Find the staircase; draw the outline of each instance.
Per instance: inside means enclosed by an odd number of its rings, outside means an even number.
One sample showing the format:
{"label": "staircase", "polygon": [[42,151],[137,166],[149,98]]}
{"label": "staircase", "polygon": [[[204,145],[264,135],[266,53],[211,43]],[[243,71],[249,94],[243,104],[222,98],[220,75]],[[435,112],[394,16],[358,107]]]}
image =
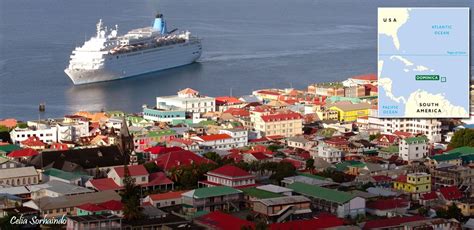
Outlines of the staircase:
{"label": "staircase", "polygon": [[281,210],[278,215],[281,217],[278,217],[277,221],[275,222],[280,223],[287,219],[290,215],[294,214],[296,208],[294,206],[290,206],[285,209]]}

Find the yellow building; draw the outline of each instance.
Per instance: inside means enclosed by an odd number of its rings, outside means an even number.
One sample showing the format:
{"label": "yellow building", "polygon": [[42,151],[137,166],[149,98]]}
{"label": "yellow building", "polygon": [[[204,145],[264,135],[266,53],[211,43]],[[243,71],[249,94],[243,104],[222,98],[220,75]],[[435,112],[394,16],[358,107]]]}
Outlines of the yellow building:
{"label": "yellow building", "polygon": [[417,194],[431,192],[431,175],[426,173],[411,173],[409,174],[400,176],[394,183],[394,189],[406,192],[407,193]]}
{"label": "yellow building", "polygon": [[338,120],[341,121],[349,122],[356,121],[358,117],[361,117],[368,116],[371,105],[367,103],[361,103],[353,104],[349,102],[343,102],[337,104],[329,105],[329,110],[333,110],[338,112]]}
{"label": "yellow building", "polygon": [[278,136],[291,137],[303,134],[302,126],[303,119],[302,115],[298,113],[291,112],[287,113],[273,114],[263,115],[255,119],[254,128],[256,131],[260,131],[266,136]]}

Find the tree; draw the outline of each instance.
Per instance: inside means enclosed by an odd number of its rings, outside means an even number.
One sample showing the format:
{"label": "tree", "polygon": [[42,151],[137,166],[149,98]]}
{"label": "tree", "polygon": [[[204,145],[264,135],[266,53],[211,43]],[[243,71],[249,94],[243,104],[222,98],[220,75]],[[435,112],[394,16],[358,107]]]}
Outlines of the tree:
{"label": "tree", "polygon": [[3,132],[9,132],[10,131],[9,128],[5,127],[7,126],[0,125],[0,133]]}
{"label": "tree", "polygon": [[222,159],[220,155],[215,152],[208,152],[203,155],[204,157],[217,163],[218,164],[220,164],[222,161]]}
{"label": "tree", "polygon": [[255,230],[266,230],[268,229],[268,225],[263,221],[258,221],[255,226]]}
{"label": "tree", "polygon": [[27,123],[21,122],[22,123],[17,123],[17,127],[20,128],[27,128],[28,127]]}
{"label": "tree", "polygon": [[160,168],[155,164],[157,163],[152,162],[148,162],[142,165],[146,168],[146,169],[148,173],[152,173],[159,172],[160,170]]}
{"label": "tree", "polygon": [[369,135],[369,140],[371,141],[380,137],[382,135],[379,133],[375,134],[373,134]]}
{"label": "tree", "polygon": [[428,209],[424,207],[420,207],[418,210],[418,214],[422,216],[426,216],[428,213]]}
{"label": "tree", "polygon": [[291,163],[287,162],[279,162],[276,167],[275,171],[274,172],[271,176],[270,179],[274,180],[276,183],[280,183],[285,177],[288,177],[296,175],[296,169]]}
{"label": "tree", "polygon": [[143,216],[142,212],[140,205],[140,196],[141,188],[135,184],[134,178],[131,177],[129,169],[127,165],[124,165],[124,185],[125,183],[124,189],[121,193],[121,200],[124,205],[123,210],[124,218],[131,221],[139,219]]}
{"label": "tree", "polygon": [[306,160],[306,169],[310,171],[310,172],[312,175],[315,169],[314,163],[315,163],[314,159],[310,158]]}
{"label": "tree", "polygon": [[273,152],[275,152],[279,149],[283,148],[283,146],[277,145],[270,145],[266,148],[269,150]]}
{"label": "tree", "polygon": [[460,221],[463,219],[463,215],[462,214],[461,209],[458,208],[456,204],[453,203],[451,206],[449,206],[447,210],[442,209],[437,211],[436,213],[438,217],[446,219],[450,219],[454,218],[459,221]]}
{"label": "tree", "polygon": [[449,147],[455,148],[460,147],[467,146],[474,147],[474,129],[462,129],[457,131],[456,131],[453,136],[450,143],[449,142]]}

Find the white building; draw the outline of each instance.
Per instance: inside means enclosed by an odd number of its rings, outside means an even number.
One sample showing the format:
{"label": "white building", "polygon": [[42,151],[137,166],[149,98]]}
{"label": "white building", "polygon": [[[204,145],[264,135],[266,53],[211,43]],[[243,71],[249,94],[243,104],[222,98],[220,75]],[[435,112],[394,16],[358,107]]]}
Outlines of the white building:
{"label": "white building", "polygon": [[364,118],[358,118],[357,123],[366,126],[362,128],[371,130],[375,129],[382,133],[392,133],[396,131],[406,132],[414,134],[420,134],[424,135],[433,143],[441,141],[441,122],[437,119],[410,118],[377,118],[377,109],[372,109],[369,116]]}
{"label": "white building", "polygon": [[214,150],[228,150],[236,147],[238,145],[237,144],[231,136],[227,134],[214,134],[210,135],[196,136],[191,137],[191,139],[197,142],[201,149],[209,151]]}
{"label": "white building", "polygon": [[86,120],[73,120],[67,117],[64,119],[44,120],[38,121],[27,121],[28,128],[15,128],[10,132],[10,136],[13,143],[18,144],[23,141],[30,137],[34,136],[38,137],[41,141],[47,144],[50,144],[54,142],[59,142],[66,141],[71,142],[79,140],[80,137],[84,137],[89,136],[89,122]]}
{"label": "white building", "polygon": [[399,145],[399,157],[400,157],[405,161],[410,161],[424,159],[424,157],[428,156],[428,142],[427,138],[423,136],[418,136],[420,137],[409,137],[401,140],[400,144]]}
{"label": "white building", "polygon": [[313,158],[321,158],[327,162],[330,163],[336,163],[341,162],[342,158],[342,151],[338,149],[329,146],[321,142],[318,146],[310,150],[310,153]]}
{"label": "white building", "polygon": [[237,129],[227,129],[219,130],[219,134],[226,134],[232,137],[234,143],[236,148],[244,147],[247,146],[248,142],[248,131],[244,129],[239,129],[235,128]]}
{"label": "white building", "polygon": [[215,99],[216,98],[205,96],[200,95],[198,91],[193,90],[188,88],[178,92],[178,95],[159,97],[156,98],[157,107],[168,106],[174,106],[183,109],[187,112],[193,113],[197,113],[216,112]]}

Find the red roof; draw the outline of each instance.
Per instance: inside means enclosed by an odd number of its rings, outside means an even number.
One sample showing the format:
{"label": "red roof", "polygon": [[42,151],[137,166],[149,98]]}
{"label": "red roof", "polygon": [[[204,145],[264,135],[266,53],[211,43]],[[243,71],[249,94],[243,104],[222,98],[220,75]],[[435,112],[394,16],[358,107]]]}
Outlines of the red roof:
{"label": "red roof", "polygon": [[235,230],[239,230],[243,228],[241,227],[247,226],[253,229],[255,228],[255,224],[252,222],[238,218],[232,215],[223,213],[219,211],[215,211],[197,218],[195,220],[205,225],[215,229]]}
{"label": "red roof", "polygon": [[230,177],[253,177],[253,175],[242,169],[238,167],[231,165],[225,165],[221,167],[216,169],[209,172],[207,173],[212,174],[216,174],[225,176]]}
{"label": "red roof", "polygon": [[[152,154],[162,154],[174,151],[178,151],[183,150],[182,148],[178,147],[169,147],[157,146],[153,146],[155,147],[148,148],[143,151],[148,152]],[[174,140],[175,139],[171,140],[174,141]]]}
{"label": "red roof", "polygon": [[84,204],[77,206],[76,207],[83,210],[91,212],[95,212],[107,210],[115,211],[119,211],[122,210],[123,206],[123,205],[120,201],[114,200],[110,200],[105,202],[97,204],[89,203]]}
{"label": "red roof", "polygon": [[444,187],[439,189],[439,191],[446,200],[454,200],[461,199],[463,196],[460,190],[455,186],[452,186],[448,187]]}
{"label": "red roof", "polygon": [[413,134],[408,132],[396,131],[394,132],[393,133],[393,134],[402,138],[411,137],[413,136]]}
{"label": "red roof", "polygon": [[282,162],[286,162],[290,163],[297,169],[299,169],[304,168],[305,164],[305,162],[298,160],[297,160],[290,158],[286,158],[280,161]]}
{"label": "red roof", "polygon": [[427,218],[420,216],[408,216],[406,217],[395,217],[368,221],[364,224],[363,229],[372,229],[383,228],[394,227],[398,226],[403,223],[413,222],[416,221],[424,220]]}
{"label": "red roof", "polygon": [[168,178],[164,172],[156,172],[149,175],[149,181],[147,185],[145,186],[162,185],[169,184],[173,184],[173,181]]}
{"label": "red roof", "polygon": [[290,221],[283,223],[278,223],[270,224],[269,229],[270,230],[295,230],[318,229],[322,229],[334,227],[341,226],[345,223],[344,222],[343,220],[332,215],[325,215],[314,219],[306,220],[302,220]]}
{"label": "red roof", "polygon": [[384,175],[376,175],[371,177],[377,182],[388,182],[392,181],[392,178]]}
{"label": "red roof", "polygon": [[363,75],[359,75],[351,77],[351,78],[361,80],[368,80],[372,81],[377,80],[377,75],[375,74],[367,74]]}
{"label": "red roof", "polygon": [[324,140],[325,143],[333,145],[348,145],[349,143],[349,141],[343,137],[341,136],[334,136],[336,137],[332,137],[328,139]]}
{"label": "red roof", "polygon": [[213,141],[227,139],[233,138],[229,135],[227,134],[213,134],[211,135],[198,136],[198,138],[199,138],[206,142],[209,141]]}
{"label": "red roof", "polygon": [[105,208],[100,206],[96,204],[89,203],[85,203],[87,204],[83,204],[75,207],[86,211],[93,212],[101,211],[105,210]]}
{"label": "red roof", "polygon": [[276,114],[265,115],[261,116],[261,117],[264,122],[268,122],[286,120],[294,120],[301,119],[303,118],[301,114],[292,112],[288,113],[284,113]]}
{"label": "red roof", "polygon": [[8,157],[12,158],[16,158],[29,157],[35,156],[39,154],[36,150],[29,148],[24,148],[26,149],[21,149],[12,151],[9,155],[8,153]]}
{"label": "red roof", "polygon": [[248,117],[250,116],[250,112],[248,110],[236,108],[229,108],[229,109],[223,112],[224,113],[228,113],[232,115],[232,116],[241,117]]}
{"label": "red roof", "polygon": [[170,191],[170,192],[158,194],[150,194],[149,196],[151,200],[155,200],[156,201],[160,200],[177,199],[181,198],[182,193],[187,192],[185,191]]}
{"label": "red roof", "polygon": [[433,192],[422,194],[421,195],[421,199],[424,200],[433,200],[438,198],[438,196],[436,192],[432,191]]}
{"label": "red roof", "polygon": [[31,146],[43,147],[47,145],[46,144],[42,142],[39,138],[35,136],[32,136],[27,139],[21,142],[22,145]]}
{"label": "red roof", "polygon": [[215,100],[216,101],[216,105],[233,104],[240,104],[243,102],[239,100],[239,99],[235,97],[226,96],[222,96],[220,97],[216,97]]}
{"label": "red roof", "polygon": [[123,207],[123,205],[120,201],[116,200],[111,200],[109,201],[108,201],[98,204],[99,205],[107,210],[116,211],[121,211]]}
{"label": "red roof", "polygon": [[266,155],[260,152],[249,152],[251,153],[246,153],[251,155],[258,160],[264,160],[269,158],[271,158]]}
{"label": "red roof", "polygon": [[116,184],[112,178],[101,178],[99,179],[94,179],[90,180],[90,182],[94,188],[98,190],[98,191],[115,190],[121,190],[122,188],[122,187]]}
{"label": "red roof", "polygon": [[210,163],[214,163],[214,162],[208,159],[202,157],[190,151],[184,150],[180,150],[182,151],[177,151],[171,152],[164,154],[158,155],[157,160],[156,158],[155,162],[158,166],[164,170],[169,170],[176,167],[185,165],[189,165],[193,163],[196,164]]}
{"label": "red roof", "polygon": [[405,175],[399,175],[396,179],[397,183],[398,182],[406,183],[407,181],[407,176]]}
{"label": "red roof", "polygon": [[396,142],[398,140],[398,136],[389,134],[382,134],[377,140],[377,142],[387,142],[392,144]]}
{"label": "red roof", "polygon": [[407,207],[408,209],[410,202],[404,199],[387,199],[385,200],[377,200],[367,203],[367,208],[371,209],[384,210],[388,210],[393,209]]}
{"label": "red roof", "polygon": [[[147,175],[149,174],[145,167],[142,165],[129,165],[131,166],[128,166],[130,176],[140,176]],[[114,169],[119,177],[122,178],[125,176],[125,171],[123,166],[119,166],[121,167],[114,167]]]}
{"label": "red roof", "polygon": [[274,95],[281,95],[280,93],[272,91],[264,90],[260,90],[256,92],[259,94],[263,94]]}
{"label": "red roof", "polygon": [[364,87],[372,92],[378,92],[378,87],[371,84],[364,84]]}

